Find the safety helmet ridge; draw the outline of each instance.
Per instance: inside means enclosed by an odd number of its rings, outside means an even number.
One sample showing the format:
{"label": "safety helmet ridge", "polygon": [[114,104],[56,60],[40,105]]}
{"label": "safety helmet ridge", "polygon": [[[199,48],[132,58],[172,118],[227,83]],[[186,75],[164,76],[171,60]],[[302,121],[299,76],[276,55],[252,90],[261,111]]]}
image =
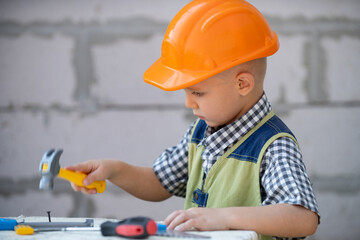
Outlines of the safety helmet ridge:
{"label": "safety helmet ridge", "polygon": [[269,56],[273,54],[278,50],[279,46],[277,35],[270,27],[263,15],[253,6],[245,0],[194,0],[179,11],[170,23],[164,36],[161,51],[161,57],[146,70],[144,74],[144,81],[165,90],[170,91],[186,88],[239,64],[255,59]]}

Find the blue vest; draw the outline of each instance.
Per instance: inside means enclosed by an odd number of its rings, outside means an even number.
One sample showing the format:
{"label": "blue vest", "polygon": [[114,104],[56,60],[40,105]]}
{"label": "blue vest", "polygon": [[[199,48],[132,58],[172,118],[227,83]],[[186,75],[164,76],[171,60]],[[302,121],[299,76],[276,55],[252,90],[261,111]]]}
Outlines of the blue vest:
{"label": "blue vest", "polygon": [[189,179],[187,185],[187,190],[185,208],[201,206],[202,207],[258,206],[262,203],[260,192],[260,165],[265,152],[269,145],[278,138],[283,137],[290,137],[297,143],[296,138],[286,125],[271,111],[266,117],[244,136],[231,148],[224,153],[211,168],[205,179],[203,179],[204,175],[201,156],[205,146],[197,146],[204,137],[206,127],[206,123],[202,120],[198,120],[194,127],[190,139],[188,169],[189,167]]}
{"label": "blue vest", "polygon": [[[219,208],[239,206],[261,206],[262,201],[260,190],[260,167],[262,159],[267,148],[272,142],[281,137],[289,137],[297,143],[296,138],[286,125],[271,111],[266,117],[237,142],[218,159],[209,171],[204,180],[204,171],[202,167],[203,160],[201,159],[201,155],[204,150],[204,146],[197,146],[204,137],[206,127],[206,123],[202,120],[198,120],[193,129],[193,132],[190,138],[189,149],[188,168],[189,178],[187,184],[185,203],[184,208],[201,207]],[[271,239],[270,236],[260,235],[261,240]]]}

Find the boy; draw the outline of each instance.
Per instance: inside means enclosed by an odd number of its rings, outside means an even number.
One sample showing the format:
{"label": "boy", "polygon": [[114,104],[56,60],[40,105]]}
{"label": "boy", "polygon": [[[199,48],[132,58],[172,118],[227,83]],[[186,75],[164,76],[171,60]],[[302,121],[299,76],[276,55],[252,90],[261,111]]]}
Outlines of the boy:
{"label": "boy", "polygon": [[[275,116],[263,90],[263,83],[266,71],[266,57],[276,52],[279,46],[276,33],[271,30],[261,13],[246,1],[238,0],[195,0],[183,8],[170,23],[163,41],[161,58],[152,65],[144,74],[145,81],[165,90],[175,90],[184,89],[186,96],[185,104],[199,118],[189,128],[179,144],[164,151],[154,163],[153,168],[133,166],[122,161],[108,160],[95,160],[68,167],[68,169],[89,174],[84,181],[85,186],[94,181],[106,179],[133,195],[144,200],[161,201],[173,195],[185,197],[185,210],[174,211],[164,221],[169,229],[188,230],[221,230],[236,229],[253,230],[260,234],[262,239],[269,239],[273,236],[280,237],[301,237],[313,234],[317,229],[319,214],[315,198],[305,168],[296,138],[281,120]],[[96,189],[88,189],[73,185],[74,190],[90,194],[96,193]]]}

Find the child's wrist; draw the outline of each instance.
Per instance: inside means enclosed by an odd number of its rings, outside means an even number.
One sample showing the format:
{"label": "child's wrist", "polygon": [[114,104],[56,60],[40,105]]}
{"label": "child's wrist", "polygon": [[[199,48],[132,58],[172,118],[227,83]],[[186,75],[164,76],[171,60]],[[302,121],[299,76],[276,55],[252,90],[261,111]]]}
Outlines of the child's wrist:
{"label": "child's wrist", "polygon": [[122,171],[124,167],[124,162],[117,160],[105,160],[106,162],[106,169],[107,173],[106,175],[106,179],[112,182],[113,181],[118,178],[122,175]]}

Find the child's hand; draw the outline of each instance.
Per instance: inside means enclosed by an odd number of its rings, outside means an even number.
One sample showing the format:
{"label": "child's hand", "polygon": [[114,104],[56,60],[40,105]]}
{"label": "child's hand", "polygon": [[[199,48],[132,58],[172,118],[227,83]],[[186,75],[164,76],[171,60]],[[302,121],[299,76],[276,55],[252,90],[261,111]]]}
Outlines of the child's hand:
{"label": "child's hand", "polygon": [[225,212],[227,211],[221,211],[224,209],[218,208],[192,208],[185,210],[179,210],[172,213],[163,221],[168,227],[168,229],[175,229],[180,231],[195,230],[201,231],[226,230],[230,229],[227,227],[225,219],[226,219]]}
{"label": "child's hand", "polygon": [[[111,168],[111,162],[108,160],[91,160],[75,165],[66,167],[67,171],[68,170],[79,172],[82,172],[89,175],[84,179],[83,184],[86,186],[90,185],[91,183],[95,181],[99,181],[107,179],[109,177]],[[97,193],[96,189],[88,189],[84,187],[79,186],[71,182],[71,184],[72,188],[76,191],[80,191],[86,194],[95,194]]]}

